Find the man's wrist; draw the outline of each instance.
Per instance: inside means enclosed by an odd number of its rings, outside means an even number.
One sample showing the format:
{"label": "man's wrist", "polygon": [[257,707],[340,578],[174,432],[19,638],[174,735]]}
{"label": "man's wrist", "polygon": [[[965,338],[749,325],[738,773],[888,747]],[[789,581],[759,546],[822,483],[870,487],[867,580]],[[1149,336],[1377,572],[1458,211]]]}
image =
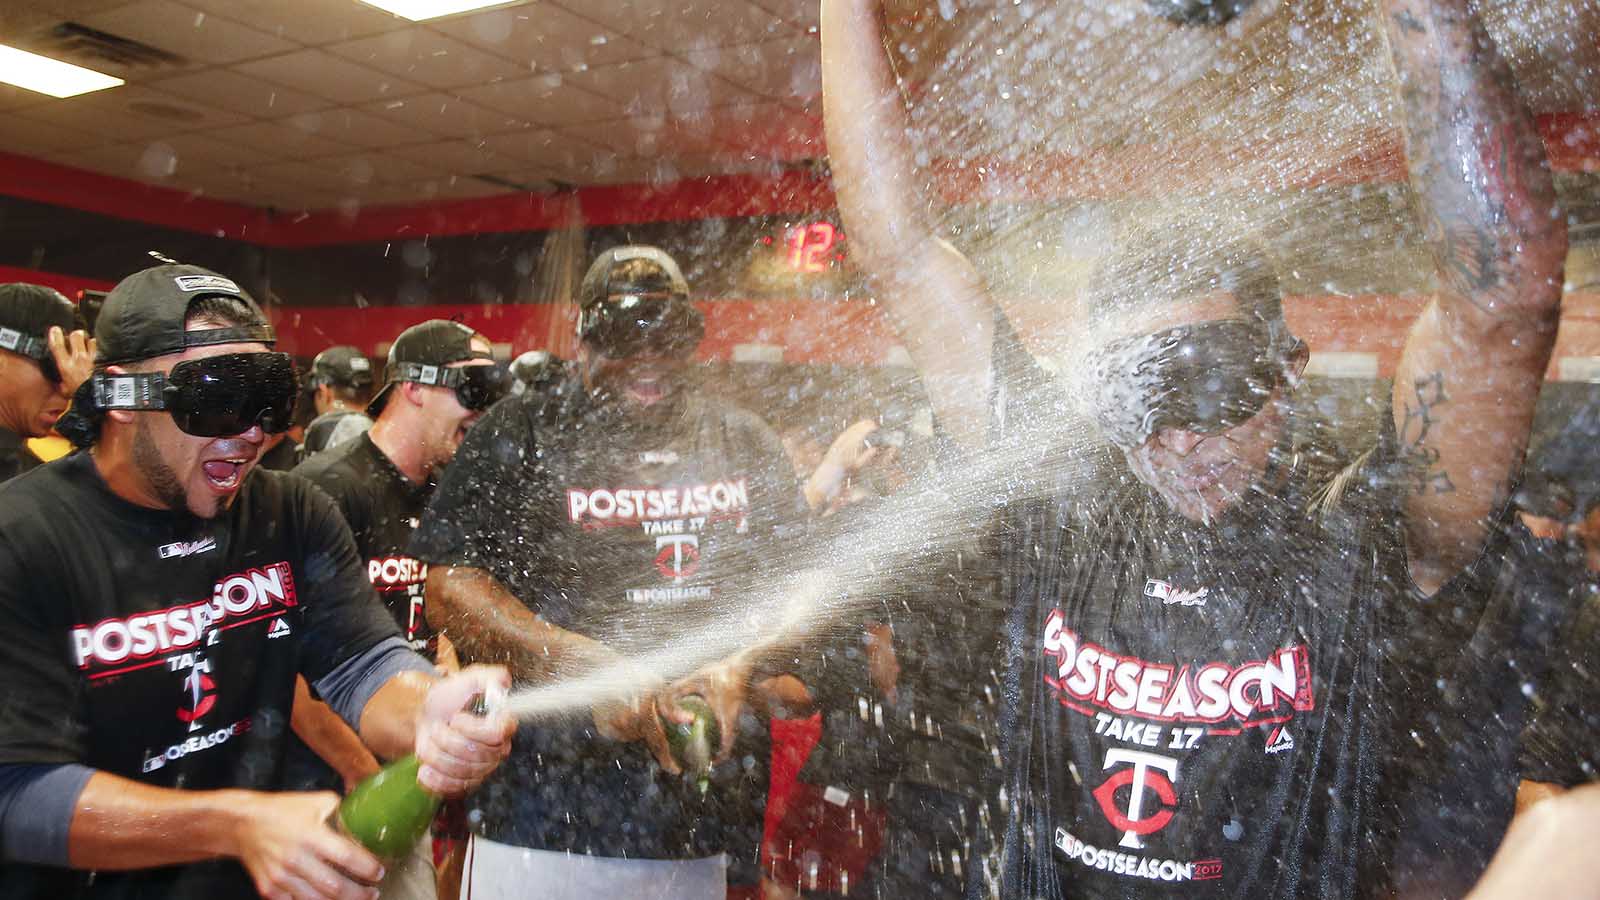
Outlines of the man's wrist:
{"label": "man's wrist", "polygon": [[196,818],[209,824],[200,829],[199,834],[203,849],[209,857],[238,859],[242,857],[245,842],[244,833],[258,804],[259,792],[240,789],[227,789],[198,793],[197,798],[199,807]]}

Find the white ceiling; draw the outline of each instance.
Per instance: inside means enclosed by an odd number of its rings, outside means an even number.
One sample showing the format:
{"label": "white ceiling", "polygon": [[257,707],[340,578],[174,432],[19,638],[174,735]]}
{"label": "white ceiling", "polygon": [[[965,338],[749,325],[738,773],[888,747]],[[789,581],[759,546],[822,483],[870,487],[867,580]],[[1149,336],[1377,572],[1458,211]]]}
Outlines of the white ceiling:
{"label": "white ceiling", "polygon": [[[52,28],[67,20],[179,55],[184,62],[150,71],[98,66],[130,81],[123,87],[62,101],[0,85],[0,150],[240,202],[289,209],[416,203],[585,184],[661,181],[719,173],[764,172],[822,156],[817,0],[533,0],[417,25],[353,0],[0,0],[0,41],[42,49]],[[1206,171],[1225,169],[1257,184],[1285,182],[1370,149],[1375,131],[1395,126],[1393,75],[1364,0],[1264,0],[1227,31],[1171,28],[1148,13],[1144,0],[1029,3],[959,0],[947,20],[945,0],[887,0],[896,67],[905,80],[921,153],[948,160],[1006,161],[1040,173],[1103,179],[1109,191],[1131,181],[1154,195],[1183,189]],[[1600,112],[1600,0],[1480,0],[1480,7],[1529,104],[1542,113]],[[1259,145],[1239,158],[1241,139]]]}
{"label": "white ceiling", "polygon": [[418,25],[350,0],[7,0],[0,9],[0,42],[40,48],[55,24],[70,21],[184,57],[185,63],[147,72],[107,64],[94,67],[129,80],[125,87],[63,100],[0,86],[0,150],[251,204],[291,209],[465,198],[569,184],[615,183],[758,170],[819,155],[821,126],[814,114],[820,89],[815,3],[798,0],[537,0]]}

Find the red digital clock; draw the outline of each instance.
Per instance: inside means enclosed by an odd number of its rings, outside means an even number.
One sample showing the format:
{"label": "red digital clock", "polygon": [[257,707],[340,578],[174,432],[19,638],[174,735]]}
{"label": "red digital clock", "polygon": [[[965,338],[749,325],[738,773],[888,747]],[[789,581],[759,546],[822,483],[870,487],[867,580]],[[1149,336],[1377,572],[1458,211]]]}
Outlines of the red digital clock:
{"label": "red digital clock", "polygon": [[[783,242],[786,249],[785,265],[794,272],[804,274],[814,274],[826,272],[835,264],[844,261],[844,253],[838,248],[844,236],[832,223],[820,221],[802,225],[791,226],[785,230]],[[771,247],[775,242],[772,237],[763,237],[761,243]]]}

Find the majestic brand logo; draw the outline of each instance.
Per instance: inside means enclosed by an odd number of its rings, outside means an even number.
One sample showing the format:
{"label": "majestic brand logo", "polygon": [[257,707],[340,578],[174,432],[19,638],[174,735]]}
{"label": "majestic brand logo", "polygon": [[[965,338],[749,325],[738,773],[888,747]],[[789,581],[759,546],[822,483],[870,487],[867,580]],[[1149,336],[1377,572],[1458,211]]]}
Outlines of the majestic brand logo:
{"label": "majestic brand logo", "polygon": [[1145,596],[1160,599],[1165,605],[1204,606],[1209,592],[1209,588],[1202,588],[1197,591],[1189,591],[1177,588],[1168,582],[1154,579],[1148,579],[1143,592]]}
{"label": "majestic brand logo", "polygon": [[289,636],[292,632],[291,628],[285,620],[281,618],[276,618],[273,622],[268,631],[267,638],[274,639]]}
{"label": "majestic brand logo", "polygon": [[1275,754],[1294,749],[1295,744],[1287,727],[1282,724],[1274,728],[1267,738],[1265,745],[1265,752],[1269,754]]}
{"label": "majestic brand logo", "polygon": [[157,548],[159,557],[163,559],[187,557],[214,550],[217,546],[215,537],[207,537],[197,541],[168,543]]}
{"label": "majestic brand logo", "polygon": [[693,576],[698,569],[700,560],[698,536],[687,534],[659,535],[654,542],[658,550],[654,565],[663,577],[671,578],[676,582],[680,582],[685,578]]}
{"label": "majestic brand logo", "polygon": [[80,670],[104,669],[192,648],[206,640],[208,633],[250,623],[298,605],[291,567],[286,561],[226,576],[215,584],[210,599],[78,626],[69,634],[74,661]]}
{"label": "majestic brand logo", "polygon": [[1237,722],[1242,728],[1288,721],[1296,713],[1315,709],[1309,654],[1304,644],[1275,650],[1267,659],[1237,664],[1214,662],[1194,667],[1154,663],[1135,657],[1122,656],[1082,639],[1064,626],[1063,612],[1054,609],[1044,624],[1043,653],[1054,660],[1053,672],[1047,669],[1044,679],[1064,705],[1089,715],[1092,707],[1155,721],[1205,723]]}
{"label": "majestic brand logo", "polygon": [[[1108,751],[1103,768],[1108,769],[1124,765],[1092,792],[1101,810],[1112,825],[1125,833],[1118,845],[1131,849],[1142,849],[1145,845],[1142,838],[1166,827],[1175,815],[1178,799],[1174,785],[1178,775],[1178,760],[1138,750],[1114,748]],[[1126,810],[1118,806],[1118,791],[1128,787]],[[1147,791],[1153,795],[1158,804],[1147,814]]]}
{"label": "majestic brand logo", "polygon": [[569,521],[600,525],[615,524],[631,524],[647,520],[668,519],[683,516],[708,516],[718,514],[736,514],[749,508],[750,504],[746,480],[718,481],[707,483],[648,489],[571,489],[567,491]]}
{"label": "majestic brand logo", "polygon": [[236,294],[242,293],[234,281],[223,277],[214,275],[180,275],[174,277],[175,283],[179,289],[185,292],[208,291],[220,291]]}

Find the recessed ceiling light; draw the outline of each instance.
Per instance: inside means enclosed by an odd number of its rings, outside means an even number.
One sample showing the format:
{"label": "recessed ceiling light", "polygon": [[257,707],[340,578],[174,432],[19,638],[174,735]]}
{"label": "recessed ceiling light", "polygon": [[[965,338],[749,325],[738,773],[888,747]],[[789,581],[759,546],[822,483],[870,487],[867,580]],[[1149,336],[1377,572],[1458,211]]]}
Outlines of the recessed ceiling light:
{"label": "recessed ceiling light", "polygon": [[368,5],[373,6],[412,21],[424,21],[491,7],[513,5],[507,0],[360,0]]}
{"label": "recessed ceiling light", "polygon": [[64,98],[123,85],[124,80],[72,64],[0,44],[0,82],[59,98]]}

